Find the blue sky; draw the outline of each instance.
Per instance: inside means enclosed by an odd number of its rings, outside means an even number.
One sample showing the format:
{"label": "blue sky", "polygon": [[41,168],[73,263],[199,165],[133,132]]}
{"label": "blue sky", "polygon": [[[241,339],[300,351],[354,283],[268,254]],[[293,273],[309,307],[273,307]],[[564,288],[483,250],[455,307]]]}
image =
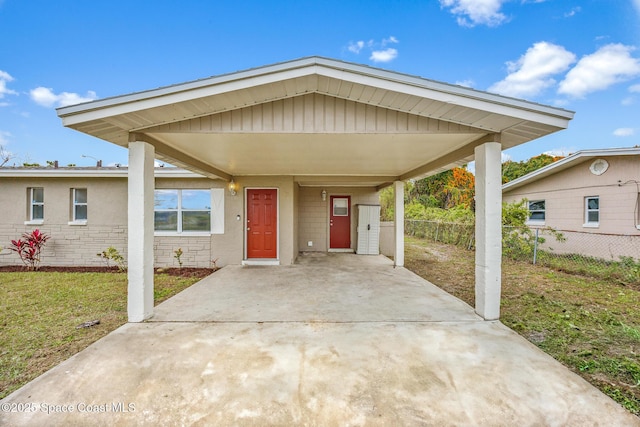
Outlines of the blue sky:
{"label": "blue sky", "polygon": [[544,152],[567,154],[581,149],[640,146],[640,0],[512,0],[262,1],[244,0],[224,1],[158,0],[154,1],[110,0],[77,1],[0,0],[0,146],[13,157],[7,165],[58,160],[61,164],[94,165],[93,157],[103,160],[104,164],[127,163],[127,150],[63,127],[54,108],[93,99],[114,96],[314,55],[363,64],[534,101],[577,111],[569,129],[506,151],[503,157],[519,161]]}

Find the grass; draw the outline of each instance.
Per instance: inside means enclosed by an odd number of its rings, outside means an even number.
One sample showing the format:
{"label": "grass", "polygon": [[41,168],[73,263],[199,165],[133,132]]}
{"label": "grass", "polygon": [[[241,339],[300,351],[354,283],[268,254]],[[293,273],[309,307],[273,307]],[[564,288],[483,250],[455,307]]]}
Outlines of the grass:
{"label": "grass", "polygon": [[[0,399],[86,347],[127,322],[127,277],[125,273],[1,272],[0,280]],[[171,276],[166,274],[155,274],[155,305],[186,288],[200,279]],[[76,329],[80,323],[99,319],[101,324],[88,328]]]}
{"label": "grass", "polygon": [[[503,260],[501,321],[591,383],[635,415],[640,415],[640,287],[622,283],[616,278],[604,279],[571,274],[545,267],[536,266],[523,262]],[[430,242],[423,239],[407,237],[405,266],[436,285],[473,306],[474,302],[474,252],[450,245]]]}

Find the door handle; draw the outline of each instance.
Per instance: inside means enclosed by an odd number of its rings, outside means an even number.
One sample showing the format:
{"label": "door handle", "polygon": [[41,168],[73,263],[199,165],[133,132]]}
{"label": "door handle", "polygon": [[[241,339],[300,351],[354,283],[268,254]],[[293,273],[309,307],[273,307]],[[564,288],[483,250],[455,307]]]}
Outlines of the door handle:
{"label": "door handle", "polygon": [[247,231],[250,231],[250,227],[247,227]]}

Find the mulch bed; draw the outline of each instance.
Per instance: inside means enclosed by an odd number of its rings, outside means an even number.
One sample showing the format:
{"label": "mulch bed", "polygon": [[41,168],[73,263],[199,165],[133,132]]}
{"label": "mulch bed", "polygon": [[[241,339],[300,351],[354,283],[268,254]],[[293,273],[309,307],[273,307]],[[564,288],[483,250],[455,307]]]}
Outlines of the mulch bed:
{"label": "mulch bed", "polygon": [[[84,273],[119,273],[118,267],[94,266],[41,266],[37,272],[61,272]],[[189,267],[177,268],[154,268],[155,274],[165,274],[180,277],[190,277],[203,278],[218,270],[214,268],[193,268]],[[11,266],[0,266],[0,272],[24,272],[28,271],[25,266],[19,265]]]}

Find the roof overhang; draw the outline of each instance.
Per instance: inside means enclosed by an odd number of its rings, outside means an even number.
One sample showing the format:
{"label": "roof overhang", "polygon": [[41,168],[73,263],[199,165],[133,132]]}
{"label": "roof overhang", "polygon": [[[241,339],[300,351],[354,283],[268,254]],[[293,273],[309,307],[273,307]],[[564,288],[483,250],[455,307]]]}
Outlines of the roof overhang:
{"label": "roof overhang", "polygon": [[124,147],[132,141],[143,140],[155,146],[157,158],[208,176],[229,180],[232,176],[253,175],[291,175],[301,183],[335,182],[379,186],[397,179],[404,180],[432,174],[472,161],[475,146],[490,140],[498,142],[506,149],[566,128],[574,113],[570,111],[383,70],[324,58],[312,57],[162,88],[61,108],[57,111],[65,126]]}
{"label": "roof overhang", "polygon": [[598,158],[617,156],[640,156],[640,148],[634,147],[630,148],[594,149],[592,150],[581,150],[555,162],[509,182],[502,186],[503,193],[514,190],[525,185],[532,183],[551,175],[555,174],[584,162]]}
{"label": "roof overhang", "polygon": [[[91,178],[128,178],[128,167],[62,167],[58,168],[50,167],[0,167],[0,178],[26,178],[30,179],[45,178],[80,178],[84,179]],[[166,167],[156,167],[154,170],[154,175],[156,179],[160,178],[201,179],[204,177],[191,171],[178,168]]]}

